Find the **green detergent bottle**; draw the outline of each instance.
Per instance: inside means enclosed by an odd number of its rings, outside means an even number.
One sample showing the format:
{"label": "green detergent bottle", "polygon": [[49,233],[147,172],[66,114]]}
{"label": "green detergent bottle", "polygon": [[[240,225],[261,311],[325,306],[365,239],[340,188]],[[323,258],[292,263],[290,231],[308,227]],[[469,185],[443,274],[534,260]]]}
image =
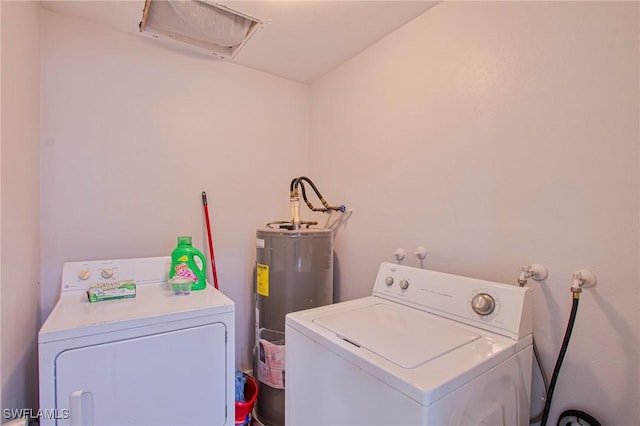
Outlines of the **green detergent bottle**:
{"label": "green detergent bottle", "polygon": [[[171,255],[171,268],[169,278],[176,276],[188,278],[192,278],[194,282],[192,286],[192,290],[201,290],[206,288],[206,260],[203,254],[197,249],[192,246],[192,236],[180,236],[177,240],[178,245],[173,251]],[[200,260],[199,264],[196,259]]]}

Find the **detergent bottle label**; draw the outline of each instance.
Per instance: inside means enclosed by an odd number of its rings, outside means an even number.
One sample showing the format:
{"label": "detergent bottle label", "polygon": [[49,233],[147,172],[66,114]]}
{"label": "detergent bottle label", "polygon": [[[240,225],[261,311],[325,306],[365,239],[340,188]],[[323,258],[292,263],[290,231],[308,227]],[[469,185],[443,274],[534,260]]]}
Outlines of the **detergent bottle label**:
{"label": "detergent bottle label", "polygon": [[[187,263],[179,263],[175,265],[175,276],[192,279],[194,281],[198,281],[198,279],[194,272],[190,269]],[[183,256],[178,259],[178,262],[188,262],[188,256]]]}

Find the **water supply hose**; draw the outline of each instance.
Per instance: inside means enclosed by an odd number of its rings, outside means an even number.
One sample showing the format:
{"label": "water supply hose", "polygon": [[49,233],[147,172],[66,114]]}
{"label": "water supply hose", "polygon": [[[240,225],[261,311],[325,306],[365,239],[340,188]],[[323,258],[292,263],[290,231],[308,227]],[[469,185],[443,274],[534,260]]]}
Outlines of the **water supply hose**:
{"label": "water supply hose", "polygon": [[551,406],[552,398],[559,374],[568,346],[574,325],[577,313],[580,296],[582,289],[578,287],[572,287],[572,307],[569,319],[559,355],[558,356],[547,392],[545,404],[541,422],[541,426],[546,426]]}
{"label": "water supply hose", "polygon": [[[300,191],[304,201],[310,210],[316,212],[330,213],[334,210],[343,213],[347,210],[344,205],[336,206],[331,206],[325,199],[319,191],[316,186],[308,177],[301,176],[291,180],[290,187],[290,200],[291,221],[276,221],[268,223],[266,226],[272,228],[275,224],[281,229],[297,230],[302,226],[306,226],[307,228],[311,225],[316,225],[318,222],[306,222],[301,220],[299,211],[300,199]],[[309,184],[324,207],[317,208],[308,200],[304,183],[305,182]]]}
{"label": "water supply hose", "polygon": [[[344,212],[346,209],[344,205],[338,206],[331,206],[321,194],[314,183],[307,177],[301,176],[293,179],[290,185],[290,192],[297,195],[297,188],[299,185],[302,195],[303,199],[307,205],[309,209],[313,211],[329,213],[329,212],[334,211]],[[318,208],[314,207],[312,203],[308,199],[306,193],[305,187],[303,181],[308,183],[311,187],[322,204],[324,208]]]}

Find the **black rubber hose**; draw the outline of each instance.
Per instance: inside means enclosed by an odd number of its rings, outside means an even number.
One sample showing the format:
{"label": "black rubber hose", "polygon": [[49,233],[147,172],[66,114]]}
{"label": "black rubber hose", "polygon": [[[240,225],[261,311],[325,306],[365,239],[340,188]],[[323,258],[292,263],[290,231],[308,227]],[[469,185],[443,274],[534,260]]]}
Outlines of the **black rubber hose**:
{"label": "black rubber hose", "polygon": [[[323,212],[326,213],[331,207],[327,205],[327,207],[319,208],[314,207],[314,206],[307,198],[304,184],[300,181],[299,185],[302,193],[303,199],[307,206],[311,211],[319,212]],[[325,204],[326,202],[322,203]]]}
{"label": "black rubber hose", "polygon": [[[299,186],[302,194],[303,199],[306,204],[310,210],[315,211],[322,212],[326,212],[330,207],[325,200],[313,182],[308,178],[302,175],[301,177],[294,179],[291,184],[291,191],[295,188]],[[306,193],[305,187],[302,181],[306,181],[312,188],[316,195],[325,207],[326,208],[315,208],[312,203],[308,199]]]}
{"label": "black rubber hose", "polygon": [[564,338],[562,344],[561,349],[556,362],[547,393],[546,398],[545,405],[541,422],[541,426],[546,426],[547,424],[551,404],[555,386],[558,378],[559,372],[563,362],[568,346],[575,321],[579,302],[580,293],[573,291],[573,300],[572,307]]}
{"label": "black rubber hose", "polygon": [[[317,212],[329,213],[332,210],[338,211],[342,213],[346,212],[346,207],[344,205],[336,206],[332,206],[328,204],[315,185],[309,178],[304,176],[302,176],[293,179],[290,184],[290,192],[293,193],[294,189],[300,188],[302,195],[304,201],[310,210]],[[305,187],[303,181],[308,183],[312,188],[318,198],[321,202],[324,207],[322,208],[318,208],[314,207],[312,203],[308,199],[306,193]]]}
{"label": "black rubber hose", "polygon": [[304,181],[308,182],[314,191],[317,197],[325,204],[326,202],[313,182],[308,178],[304,176],[302,176],[298,178],[298,182],[300,182],[301,185],[303,183],[299,181]]}

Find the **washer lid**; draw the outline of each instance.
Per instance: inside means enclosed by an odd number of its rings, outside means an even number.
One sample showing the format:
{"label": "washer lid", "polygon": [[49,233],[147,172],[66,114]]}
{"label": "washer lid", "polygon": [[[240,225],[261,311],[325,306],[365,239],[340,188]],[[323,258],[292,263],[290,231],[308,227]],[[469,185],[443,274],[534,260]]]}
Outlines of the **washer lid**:
{"label": "washer lid", "polygon": [[333,332],[339,337],[346,341],[371,352],[403,368],[413,368],[437,358],[480,338],[480,335],[458,327],[433,315],[410,308],[380,303],[313,319],[313,322]]}

